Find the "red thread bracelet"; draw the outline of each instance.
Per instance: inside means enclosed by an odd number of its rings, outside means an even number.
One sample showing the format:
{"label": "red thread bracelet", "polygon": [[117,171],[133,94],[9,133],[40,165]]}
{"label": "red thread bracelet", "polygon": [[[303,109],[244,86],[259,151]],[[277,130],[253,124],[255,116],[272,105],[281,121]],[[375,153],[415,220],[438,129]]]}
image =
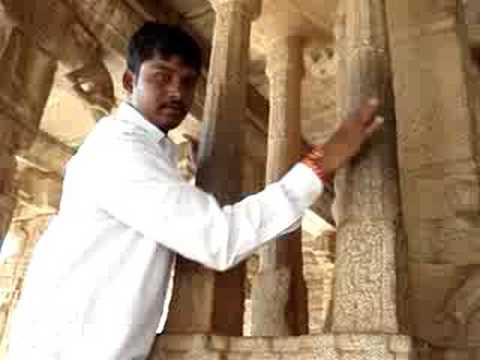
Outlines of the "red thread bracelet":
{"label": "red thread bracelet", "polygon": [[319,179],[324,183],[328,183],[332,181],[332,175],[326,173],[323,165],[324,155],[324,151],[322,146],[316,146],[311,149],[311,151],[306,154],[301,161],[303,163],[307,166],[312,169]]}

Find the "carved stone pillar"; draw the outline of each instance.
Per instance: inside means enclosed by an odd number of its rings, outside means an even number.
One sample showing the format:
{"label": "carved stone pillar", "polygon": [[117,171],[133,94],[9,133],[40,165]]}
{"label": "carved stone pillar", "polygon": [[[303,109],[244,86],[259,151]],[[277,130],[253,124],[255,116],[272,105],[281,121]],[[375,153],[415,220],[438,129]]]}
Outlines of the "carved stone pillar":
{"label": "carved stone pillar", "polygon": [[[302,271],[301,230],[297,231],[278,241],[272,242],[260,250],[260,270],[253,282],[252,299],[252,334],[259,336],[303,335],[308,332],[306,289]],[[279,38],[272,43],[267,59],[267,72],[270,83],[270,109],[266,177],[266,182],[270,183],[276,181],[284,175],[293,164],[299,160],[301,149],[300,105],[300,93],[303,74],[303,49],[302,38],[295,36]]]}
{"label": "carved stone pillar", "polygon": [[434,347],[432,359],[477,359],[480,346],[480,249],[479,245],[480,215],[480,192],[478,166],[480,145],[478,128],[479,120],[475,108],[475,87],[463,10],[462,1],[448,0],[437,2],[402,1],[386,0],[393,68],[399,143],[399,156],[403,211],[408,239],[409,294],[409,309],[412,334]]}
{"label": "carved stone pillar", "polygon": [[304,233],[302,241],[303,247],[303,272],[308,291],[308,308],[309,334],[314,334],[331,333],[331,327],[332,298],[333,284],[334,264],[335,232],[328,230],[323,232],[317,237]]}
{"label": "carved stone pillar", "polygon": [[6,235],[15,205],[15,194],[14,177],[16,169],[15,153],[30,146],[36,135],[45,104],[51,89],[56,68],[56,61],[36,46],[32,41],[16,28],[11,25],[0,11],[0,67],[2,71],[0,78],[0,135],[1,139],[0,146],[0,240]]}
{"label": "carved stone pillar", "polygon": [[[249,60],[250,34],[251,22],[260,12],[260,0],[211,0],[216,14],[216,19],[204,111],[204,130],[201,138],[199,171],[197,175],[197,184],[205,190],[214,194],[221,204],[233,203],[241,198],[242,190],[242,156],[244,143],[241,124],[245,121],[246,99],[247,67]],[[224,273],[216,273],[183,259],[178,259],[176,270],[175,285],[167,330],[173,333],[212,332],[229,335],[241,335],[242,329],[244,306],[244,288],[245,266],[241,265]],[[184,309],[189,309],[187,315]]]}
{"label": "carved stone pillar", "polygon": [[361,154],[341,170],[336,176],[337,250],[336,254],[333,323],[333,332],[341,334],[398,334],[397,301],[404,301],[396,297],[396,246],[401,239],[400,211],[396,155],[395,121],[389,61],[383,0],[343,0],[337,32],[338,55],[340,59],[338,85],[339,117],[344,118],[358,108],[363,100],[371,96],[378,96],[383,104],[384,125]]}

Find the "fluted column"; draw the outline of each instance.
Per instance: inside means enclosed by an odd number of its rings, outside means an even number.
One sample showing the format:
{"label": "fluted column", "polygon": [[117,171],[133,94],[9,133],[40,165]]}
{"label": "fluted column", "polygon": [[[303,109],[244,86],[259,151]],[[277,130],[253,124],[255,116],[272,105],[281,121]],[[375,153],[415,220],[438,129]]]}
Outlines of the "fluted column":
{"label": "fluted column", "polygon": [[[250,36],[251,23],[260,11],[260,0],[212,0],[211,2],[216,14],[216,18],[204,111],[204,127],[201,140],[197,185],[214,194],[221,204],[233,203],[242,197],[242,158],[244,142],[242,130],[245,119],[246,103],[247,68],[249,60]],[[243,264],[225,273],[216,273],[184,259],[178,259],[172,305],[167,328],[169,332],[180,333],[200,332],[205,333],[213,332],[230,335],[241,335],[243,321],[245,268]]]}
{"label": "fluted column", "polygon": [[0,75],[0,213],[0,240],[6,235],[15,205],[15,191],[14,178],[16,170],[15,153],[30,146],[36,136],[46,101],[50,92],[56,68],[56,61],[40,49],[26,36],[9,22],[5,15],[0,10],[0,67],[3,71]]}
{"label": "fluted column", "polygon": [[[260,270],[253,282],[252,297],[252,334],[266,336],[296,335],[308,332],[306,289],[302,271],[301,230],[297,230],[281,240],[273,242],[260,250]],[[301,149],[300,102],[301,81],[303,77],[302,46],[302,39],[297,36],[289,36],[274,40],[267,56],[267,73],[270,83],[270,107],[266,179],[267,184],[276,181],[282,177],[294,163],[299,160]]]}
{"label": "fluted column", "polygon": [[333,332],[343,334],[397,334],[399,330],[397,315],[396,247],[401,238],[401,229],[396,151],[395,122],[391,75],[387,45],[384,0],[343,0],[337,34],[338,54],[340,58],[338,84],[339,117],[344,118],[357,109],[363,100],[371,96],[378,96],[383,104],[382,110],[385,121],[383,128],[376,134],[361,154],[336,175],[337,248],[335,270]]}

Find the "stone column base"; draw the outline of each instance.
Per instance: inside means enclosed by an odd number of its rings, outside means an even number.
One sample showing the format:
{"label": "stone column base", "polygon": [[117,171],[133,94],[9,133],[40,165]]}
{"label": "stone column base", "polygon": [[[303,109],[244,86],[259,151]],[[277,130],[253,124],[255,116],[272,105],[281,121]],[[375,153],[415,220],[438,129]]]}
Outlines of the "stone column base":
{"label": "stone column base", "polygon": [[397,335],[340,335],[327,334],[323,335],[290,337],[229,337],[198,335],[164,335],[158,336],[148,360],[168,360],[174,358],[178,360],[197,359],[219,360],[223,359],[250,360],[279,360],[284,359],[307,360],[406,360],[411,358],[411,343],[409,337]]}

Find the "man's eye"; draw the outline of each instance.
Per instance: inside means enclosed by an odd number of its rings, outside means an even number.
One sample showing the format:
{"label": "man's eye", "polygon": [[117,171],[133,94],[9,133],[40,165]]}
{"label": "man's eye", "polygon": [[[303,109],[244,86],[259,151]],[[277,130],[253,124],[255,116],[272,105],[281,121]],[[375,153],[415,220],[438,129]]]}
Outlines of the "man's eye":
{"label": "man's eye", "polygon": [[157,73],[155,77],[155,80],[160,81],[158,82],[166,83],[170,81],[171,79],[171,74],[167,73]]}

